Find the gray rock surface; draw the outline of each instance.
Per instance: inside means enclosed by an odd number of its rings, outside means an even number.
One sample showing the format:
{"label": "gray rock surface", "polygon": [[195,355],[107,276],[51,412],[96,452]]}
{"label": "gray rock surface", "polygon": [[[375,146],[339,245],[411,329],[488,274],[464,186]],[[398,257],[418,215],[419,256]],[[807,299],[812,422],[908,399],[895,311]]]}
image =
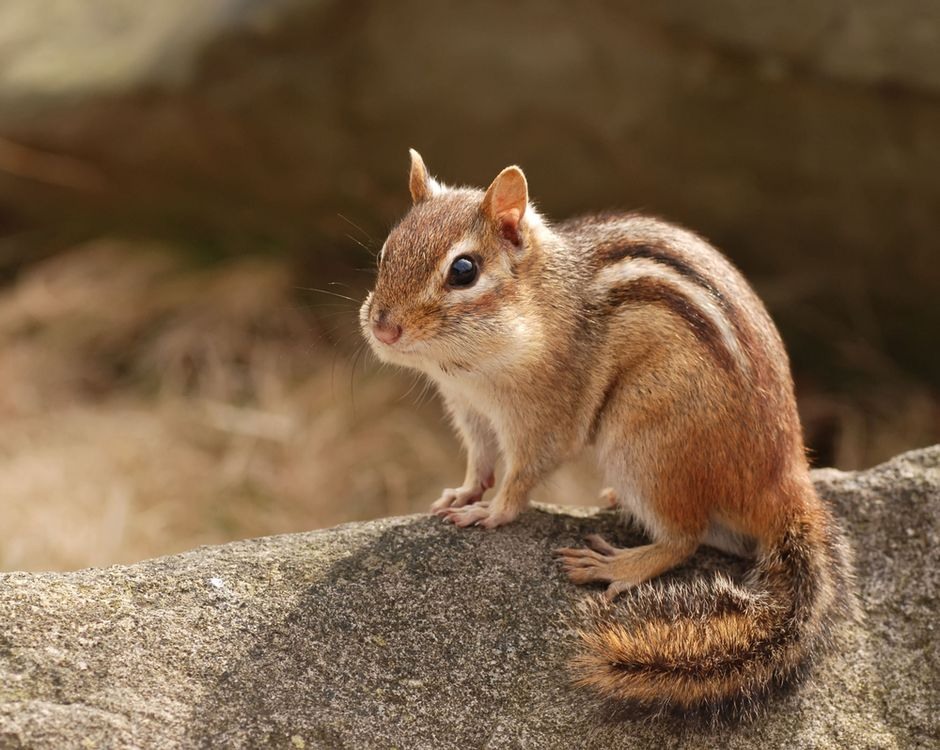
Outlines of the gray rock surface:
{"label": "gray rock surface", "polygon": [[[244,747],[325,748],[622,747],[681,748],[895,748],[936,747],[940,739],[940,657],[937,626],[940,577],[940,446],[907,454],[872,470],[851,475],[831,470],[816,472],[817,484],[843,517],[856,549],[862,624],[845,624],[841,646],[798,691],[773,701],[765,718],[733,729],[709,730],[666,721],[609,723],[581,694],[567,687],[564,663],[573,641],[564,621],[583,592],[565,582],[549,551],[598,530],[632,544],[637,535],[617,528],[612,514],[536,508],[511,527],[494,532],[459,530],[424,516],[387,519],[310,533],[250,540],[120,567],[61,574],[6,573],[0,577],[0,748]],[[706,568],[736,564],[716,554],[701,551],[680,575],[701,575]]]}

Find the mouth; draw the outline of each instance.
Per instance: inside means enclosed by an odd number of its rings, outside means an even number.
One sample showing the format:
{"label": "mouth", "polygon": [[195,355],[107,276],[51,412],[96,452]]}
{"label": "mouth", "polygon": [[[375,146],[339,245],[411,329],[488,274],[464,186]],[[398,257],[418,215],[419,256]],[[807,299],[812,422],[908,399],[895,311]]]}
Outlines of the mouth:
{"label": "mouth", "polygon": [[407,344],[403,345],[397,342],[393,344],[389,344],[381,341],[372,335],[371,339],[374,346],[383,351],[399,354],[408,354],[409,348]]}
{"label": "mouth", "polygon": [[400,355],[408,355],[418,353],[422,347],[422,342],[412,341],[402,341],[401,339],[391,344],[379,340],[370,329],[368,332],[368,339],[374,350],[381,353]]}

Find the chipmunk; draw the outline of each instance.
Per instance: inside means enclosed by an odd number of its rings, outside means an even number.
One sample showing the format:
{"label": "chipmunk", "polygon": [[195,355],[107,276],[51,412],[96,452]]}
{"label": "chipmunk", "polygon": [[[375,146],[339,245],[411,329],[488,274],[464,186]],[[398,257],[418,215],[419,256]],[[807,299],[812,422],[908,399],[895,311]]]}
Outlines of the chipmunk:
{"label": "chipmunk", "polygon": [[[551,225],[530,203],[525,175],[516,165],[504,169],[486,190],[447,187],[431,177],[420,155],[412,149],[409,185],[414,206],[389,235],[380,252],[377,283],[359,310],[362,331],[380,360],[422,371],[434,381],[467,449],[467,471],[461,487],[446,489],[430,510],[457,526],[494,528],[513,521],[527,505],[530,491],[559,464],[592,443],[622,509],[647,532],[650,544],[620,550],[598,536],[587,537],[588,547],[556,550],[569,579],[577,584],[604,583],[608,600],[624,593],[617,607],[599,605],[590,626],[581,630],[582,650],[573,660],[576,682],[609,699],[653,711],[705,712],[715,717],[751,711],[772,688],[794,682],[828,643],[836,616],[845,613],[850,566],[839,527],[811,483],[787,356],[780,337],[761,301],[733,265],[698,235],[652,217],[633,213],[595,215]],[[743,586],[723,576],[697,583],[643,584],[686,561],[703,543],[732,554],[757,558]],[[505,477],[491,501],[482,498],[494,486],[496,462],[505,459]]]}

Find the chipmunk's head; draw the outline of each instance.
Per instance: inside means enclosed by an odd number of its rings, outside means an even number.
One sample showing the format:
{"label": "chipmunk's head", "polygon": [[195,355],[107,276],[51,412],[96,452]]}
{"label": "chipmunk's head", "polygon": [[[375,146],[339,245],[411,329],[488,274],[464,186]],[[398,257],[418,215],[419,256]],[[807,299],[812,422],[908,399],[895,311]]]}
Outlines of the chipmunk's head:
{"label": "chipmunk's head", "polygon": [[534,339],[537,326],[528,308],[524,279],[534,260],[537,229],[542,227],[541,220],[528,203],[527,183],[521,170],[515,165],[502,170],[486,191],[448,188],[431,178],[419,153],[411,151],[410,191],[414,202],[410,211],[390,233],[380,252],[377,283],[360,309],[360,322],[364,335],[381,360],[429,371],[480,370],[507,357],[518,360]]}

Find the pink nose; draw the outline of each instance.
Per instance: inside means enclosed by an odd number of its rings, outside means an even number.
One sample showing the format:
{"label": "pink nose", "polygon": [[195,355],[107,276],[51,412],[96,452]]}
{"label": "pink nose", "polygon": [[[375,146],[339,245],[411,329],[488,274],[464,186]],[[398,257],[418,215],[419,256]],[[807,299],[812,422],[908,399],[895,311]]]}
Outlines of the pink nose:
{"label": "pink nose", "polygon": [[373,319],[372,328],[374,336],[380,341],[388,345],[394,344],[401,337],[402,331],[402,327],[389,321],[387,312],[383,310]]}
{"label": "pink nose", "polygon": [[386,324],[386,327],[380,327],[376,322],[373,326],[373,333],[378,340],[389,345],[393,344],[400,338],[402,331],[401,326],[392,324],[393,325]]}

